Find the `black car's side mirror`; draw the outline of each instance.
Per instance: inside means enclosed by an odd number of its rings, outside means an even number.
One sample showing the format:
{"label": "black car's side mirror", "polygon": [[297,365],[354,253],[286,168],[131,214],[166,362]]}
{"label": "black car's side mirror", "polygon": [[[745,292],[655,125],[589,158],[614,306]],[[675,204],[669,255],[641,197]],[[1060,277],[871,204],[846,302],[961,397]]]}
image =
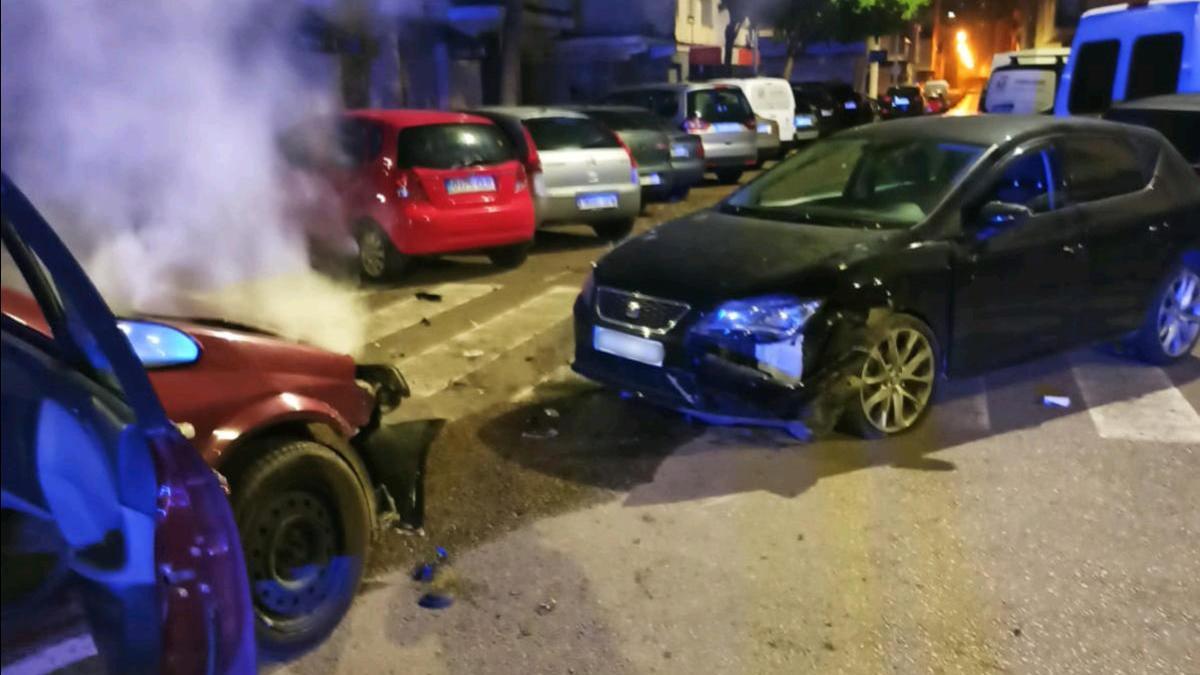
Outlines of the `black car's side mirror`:
{"label": "black car's side mirror", "polygon": [[979,231],[993,231],[1007,229],[1020,225],[1033,216],[1033,211],[1025,205],[1005,202],[992,201],[985,204],[979,212],[977,227]]}

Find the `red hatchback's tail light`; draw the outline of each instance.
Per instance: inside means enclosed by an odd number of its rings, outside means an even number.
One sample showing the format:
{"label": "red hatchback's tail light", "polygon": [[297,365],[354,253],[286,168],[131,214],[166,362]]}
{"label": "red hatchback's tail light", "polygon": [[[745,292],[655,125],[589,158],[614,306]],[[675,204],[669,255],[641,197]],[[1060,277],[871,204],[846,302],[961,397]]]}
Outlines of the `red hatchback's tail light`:
{"label": "red hatchback's tail light", "polygon": [[528,175],[523,165],[517,165],[517,174],[514,186],[514,193],[519,194],[527,190],[528,188]]}
{"label": "red hatchback's tail light", "polygon": [[694,118],[689,118],[683,122],[682,128],[685,132],[692,133],[706,133],[711,130],[711,124],[703,119],[692,117]]}
{"label": "red hatchback's tail light", "polygon": [[192,447],[174,433],[160,433],[149,438],[159,485],[158,520],[155,536],[155,561],[163,607],[163,659],[161,673],[234,673],[253,672],[256,666],[254,620],[241,544],[230,504],[217,478]]}

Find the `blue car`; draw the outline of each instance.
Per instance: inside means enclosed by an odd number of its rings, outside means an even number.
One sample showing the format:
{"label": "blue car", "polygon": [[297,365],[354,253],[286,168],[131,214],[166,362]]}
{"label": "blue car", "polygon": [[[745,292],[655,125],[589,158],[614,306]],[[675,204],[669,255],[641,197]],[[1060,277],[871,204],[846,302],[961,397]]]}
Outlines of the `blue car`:
{"label": "blue car", "polygon": [[3,664],[5,669],[61,668],[81,656],[102,660],[109,672],[251,673],[256,663],[252,612],[239,538],[227,498],[218,479],[168,420],[138,357],[110,311],[79,265],[21,191],[4,175],[2,181],[3,284],[36,298],[50,336],[3,315],[0,396],[2,462]]}

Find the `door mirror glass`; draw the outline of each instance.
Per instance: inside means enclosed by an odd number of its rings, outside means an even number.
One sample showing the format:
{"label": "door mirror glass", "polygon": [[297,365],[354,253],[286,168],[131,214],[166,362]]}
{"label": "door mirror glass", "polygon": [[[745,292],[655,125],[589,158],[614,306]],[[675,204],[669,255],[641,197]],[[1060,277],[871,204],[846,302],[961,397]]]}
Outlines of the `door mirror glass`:
{"label": "door mirror glass", "polygon": [[1007,229],[1021,224],[1028,219],[1033,216],[1033,211],[1026,205],[996,201],[991,201],[984,205],[980,212],[978,225],[980,232],[993,231],[997,229]]}
{"label": "door mirror glass", "polygon": [[188,334],[174,327],[155,322],[123,319],[118,321],[118,327],[128,340],[135,354],[147,369],[193,364],[199,359],[201,351],[197,342]]}

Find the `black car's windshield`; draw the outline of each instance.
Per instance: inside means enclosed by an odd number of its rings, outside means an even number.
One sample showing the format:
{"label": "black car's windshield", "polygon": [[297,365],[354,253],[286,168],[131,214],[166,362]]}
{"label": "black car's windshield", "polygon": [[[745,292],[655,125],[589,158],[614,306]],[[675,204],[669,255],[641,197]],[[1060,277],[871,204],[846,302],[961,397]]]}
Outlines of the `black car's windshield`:
{"label": "black car's windshield", "polygon": [[825,225],[887,229],[902,229],[921,223],[977,161],[986,148],[982,146],[944,142],[935,139],[871,138],[844,138],[820,142],[781,164],[758,180],[738,191],[720,206],[722,211],[759,217]]}

